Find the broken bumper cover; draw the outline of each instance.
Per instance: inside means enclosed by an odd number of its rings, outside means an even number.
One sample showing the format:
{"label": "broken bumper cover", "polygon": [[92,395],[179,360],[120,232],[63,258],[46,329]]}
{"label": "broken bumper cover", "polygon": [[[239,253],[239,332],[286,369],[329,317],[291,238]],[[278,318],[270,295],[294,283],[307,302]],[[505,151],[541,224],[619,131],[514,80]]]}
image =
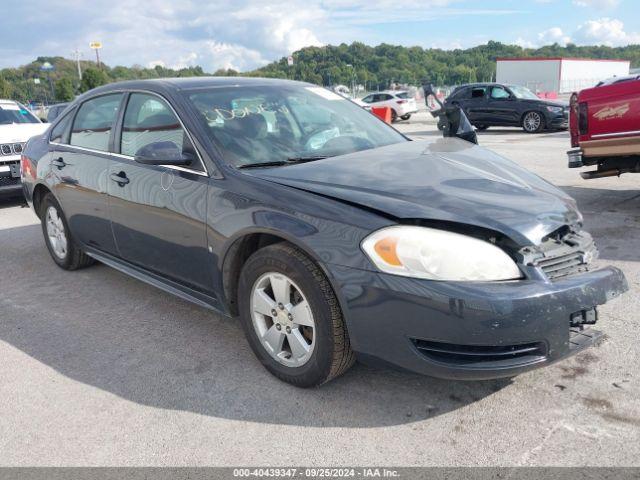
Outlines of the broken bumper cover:
{"label": "broken bumper cover", "polygon": [[348,328],[352,347],[360,360],[366,363],[383,364],[430,376],[454,379],[487,379],[511,376],[555,362],[591,345],[600,336],[599,332],[570,324],[580,315],[592,320],[595,308],[629,289],[625,277],[619,269],[612,267],[547,282],[531,280],[483,283],[446,282],[422,280],[347,268],[331,265],[329,269],[337,286]]}

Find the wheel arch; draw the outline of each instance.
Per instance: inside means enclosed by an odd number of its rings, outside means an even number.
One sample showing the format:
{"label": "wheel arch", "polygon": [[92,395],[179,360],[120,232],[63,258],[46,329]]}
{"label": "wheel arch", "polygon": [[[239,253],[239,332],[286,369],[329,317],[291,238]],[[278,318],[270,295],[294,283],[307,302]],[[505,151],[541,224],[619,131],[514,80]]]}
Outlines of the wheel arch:
{"label": "wheel arch", "polygon": [[252,254],[265,247],[273,244],[286,242],[298,248],[315,262],[325,275],[333,289],[342,309],[343,304],[340,292],[336,287],[334,280],[316,252],[293,235],[279,230],[267,229],[251,229],[237,234],[227,242],[227,247],[223,249],[223,253],[220,257],[219,269],[221,273],[222,291],[224,295],[224,301],[227,311],[234,316],[238,316],[238,285],[241,271],[245,263]]}
{"label": "wheel arch", "polygon": [[46,185],[42,183],[37,183],[34,187],[32,194],[32,198],[33,208],[39,219],[40,217],[41,203],[46,194],[51,193],[53,194],[51,189]]}

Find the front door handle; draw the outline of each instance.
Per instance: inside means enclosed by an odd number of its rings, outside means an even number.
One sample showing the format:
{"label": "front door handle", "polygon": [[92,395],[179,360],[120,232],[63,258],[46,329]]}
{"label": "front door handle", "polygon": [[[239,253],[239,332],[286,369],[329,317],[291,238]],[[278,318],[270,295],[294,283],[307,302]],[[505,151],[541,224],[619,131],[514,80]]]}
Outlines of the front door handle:
{"label": "front door handle", "polygon": [[130,182],[124,171],[122,171],[118,173],[111,173],[110,178],[120,186],[123,187]]}
{"label": "front door handle", "polygon": [[61,157],[58,158],[53,160],[52,160],[51,164],[59,169],[61,169],[67,165],[63,158]]}

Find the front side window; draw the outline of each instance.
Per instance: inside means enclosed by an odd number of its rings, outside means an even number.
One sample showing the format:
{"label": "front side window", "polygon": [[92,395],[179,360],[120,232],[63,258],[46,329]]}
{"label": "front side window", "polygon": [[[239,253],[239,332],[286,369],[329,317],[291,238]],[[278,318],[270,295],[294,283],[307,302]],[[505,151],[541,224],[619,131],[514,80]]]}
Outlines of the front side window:
{"label": "front side window", "polygon": [[68,135],[68,130],[71,122],[72,116],[72,112],[69,112],[58,122],[51,132],[50,141],[54,143],[60,143],[64,144],[67,143]]}
{"label": "front side window", "polygon": [[122,130],[121,147],[121,153],[130,156],[135,156],[140,149],[152,143],[166,141],[174,143],[179,149],[183,151],[185,140],[185,133],[179,121],[171,109],[164,100],[154,95],[139,93],[133,93],[130,97],[125,113]]}
{"label": "front side window", "polygon": [[39,119],[34,116],[27,108],[20,104],[11,102],[13,103],[4,103],[0,104],[0,125],[5,125],[29,123],[40,123]]}
{"label": "front side window", "polygon": [[101,96],[84,102],[79,109],[74,121],[71,133],[70,144],[76,146],[107,152],[109,149],[109,139],[119,110],[122,94],[118,93]]}
{"label": "front side window", "polygon": [[202,89],[184,93],[186,97],[200,114],[208,135],[220,149],[226,161],[235,166],[268,162],[276,162],[305,157],[321,157],[334,156],[406,141],[402,135],[363,109],[339,95],[319,87],[299,85],[259,86]]}
{"label": "front side window", "polygon": [[500,100],[501,99],[506,99],[510,97],[510,94],[503,87],[499,87],[497,86],[492,88],[491,93],[491,98],[494,99]]}

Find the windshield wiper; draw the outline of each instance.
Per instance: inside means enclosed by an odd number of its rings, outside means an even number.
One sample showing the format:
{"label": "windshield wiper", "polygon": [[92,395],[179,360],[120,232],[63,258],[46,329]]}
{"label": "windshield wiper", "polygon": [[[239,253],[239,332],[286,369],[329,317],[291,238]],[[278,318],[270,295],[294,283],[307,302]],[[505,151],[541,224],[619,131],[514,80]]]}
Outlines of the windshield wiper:
{"label": "windshield wiper", "polygon": [[323,159],[328,157],[326,156],[310,156],[306,157],[292,157],[285,160],[262,162],[241,165],[236,168],[240,169],[244,169],[266,167],[277,166],[281,166],[290,164],[303,163]]}
{"label": "windshield wiper", "polygon": [[287,159],[287,163],[302,163],[307,162],[324,159],[329,157],[326,155],[322,156],[308,156],[292,157]]}

